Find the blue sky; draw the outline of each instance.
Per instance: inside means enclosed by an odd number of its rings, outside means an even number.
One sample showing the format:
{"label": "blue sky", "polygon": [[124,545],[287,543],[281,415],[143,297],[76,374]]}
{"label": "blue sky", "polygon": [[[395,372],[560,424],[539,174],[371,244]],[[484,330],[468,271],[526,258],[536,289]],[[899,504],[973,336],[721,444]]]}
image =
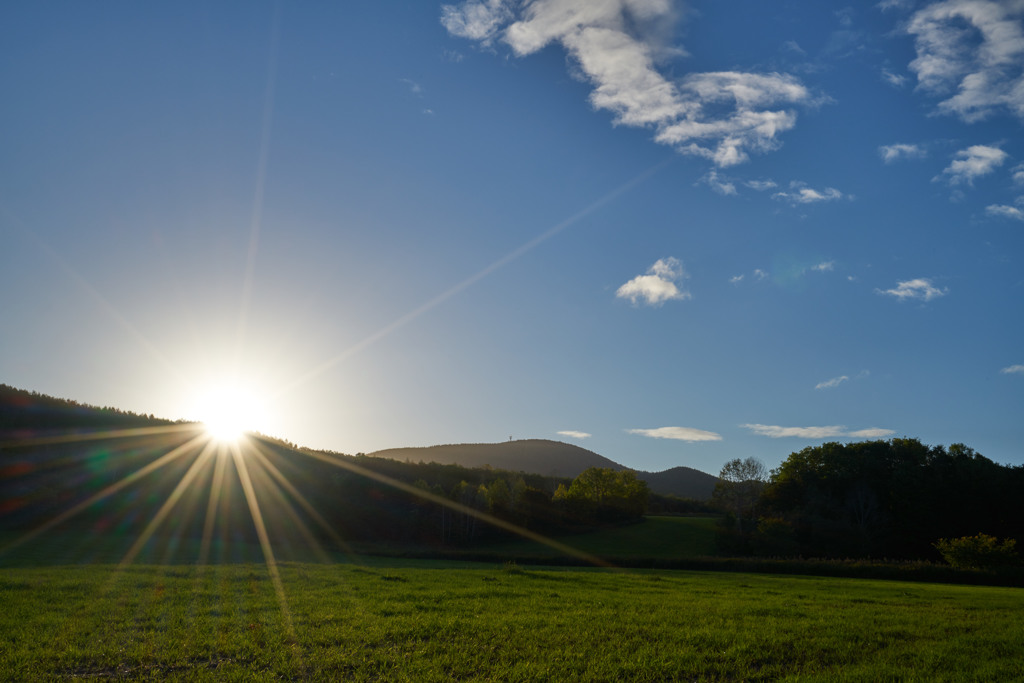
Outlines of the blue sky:
{"label": "blue sky", "polygon": [[577,443],[631,467],[655,471],[683,464],[714,473],[730,458],[754,456],[775,467],[791,452],[823,441],[908,436],[933,444],[963,442],[998,462],[1024,464],[1024,2],[975,0],[863,3],[630,0],[477,1],[453,3],[356,1],[341,3],[9,3],[0,10],[0,311],[0,381],[44,393],[174,418],[201,418],[205,404],[244,403],[254,427],[303,445],[352,453],[395,447],[542,437]]}

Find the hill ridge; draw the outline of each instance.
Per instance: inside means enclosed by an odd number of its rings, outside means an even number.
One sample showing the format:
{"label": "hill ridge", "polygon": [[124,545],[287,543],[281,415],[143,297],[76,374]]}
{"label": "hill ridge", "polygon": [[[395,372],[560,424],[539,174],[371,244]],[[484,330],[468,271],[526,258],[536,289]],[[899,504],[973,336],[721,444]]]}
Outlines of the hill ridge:
{"label": "hill ridge", "polygon": [[[491,467],[498,469],[523,472],[561,478],[574,478],[589,467],[601,467],[617,470],[632,469],[583,447],[555,440],[534,438],[491,443],[471,443],[391,448],[373,452],[367,456],[403,461],[459,465],[471,468]],[[684,498],[709,499],[718,478],[689,466],[676,466],[660,472],[636,471],[638,478],[647,482],[652,492],[663,495],[673,495]]]}

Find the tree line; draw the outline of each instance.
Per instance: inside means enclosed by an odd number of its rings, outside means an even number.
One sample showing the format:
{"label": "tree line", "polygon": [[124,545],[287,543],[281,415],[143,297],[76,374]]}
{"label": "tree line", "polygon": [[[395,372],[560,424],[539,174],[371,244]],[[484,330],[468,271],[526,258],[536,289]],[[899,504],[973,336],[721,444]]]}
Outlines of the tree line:
{"label": "tree line", "polygon": [[754,554],[817,557],[865,557],[907,559],[937,559],[941,540],[982,534],[1003,538],[1024,538],[1024,467],[1000,465],[964,445],[928,446],[916,439],[900,438],[852,443],[831,442],[794,452],[776,469],[769,473],[757,459],[733,460],[723,468],[714,498],[724,513],[722,541],[730,551]]}
{"label": "tree line", "polygon": [[[408,542],[446,546],[463,546],[508,535],[508,524],[545,534],[640,521],[646,515],[651,495],[646,484],[631,470],[616,471],[608,468],[589,468],[572,480],[489,468],[468,468],[450,464],[404,462],[362,455],[351,456],[333,453],[329,456],[353,468],[328,467],[315,459],[302,465],[300,476],[321,480],[308,488],[316,498],[315,507],[336,524],[344,537],[358,540]],[[287,449],[277,449],[280,457],[291,459]],[[385,483],[378,475],[398,484]]]}

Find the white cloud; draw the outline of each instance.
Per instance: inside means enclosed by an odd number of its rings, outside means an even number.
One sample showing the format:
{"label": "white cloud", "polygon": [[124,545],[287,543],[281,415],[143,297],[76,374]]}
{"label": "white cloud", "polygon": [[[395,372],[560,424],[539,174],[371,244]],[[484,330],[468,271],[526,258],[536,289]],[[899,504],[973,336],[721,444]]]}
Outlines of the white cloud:
{"label": "white cloud", "polygon": [[905,29],[915,39],[916,57],[908,67],[916,73],[920,89],[943,98],[939,104],[939,111],[955,115],[965,121],[976,121],[996,112],[1006,110],[1024,119],[1024,31],[1021,24],[1024,6],[1020,0],[945,0],[931,3],[914,13]]}
{"label": "white cloud", "polygon": [[754,269],[754,276],[759,280],[763,280],[769,277],[769,273],[761,269]]}
{"label": "white cloud", "polygon": [[737,275],[730,278],[730,283],[736,284],[742,282],[745,276],[742,274],[738,275]]}
{"label": "white cloud", "polygon": [[805,183],[797,181],[790,182],[790,192],[778,192],[772,195],[773,199],[778,199],[790,202],[792,204],[808,204],[822,202],[835,201],[847,197],[841,191],[830,187],[820,191],[807,187]]}
{"label": "white cloud", "polygon": [[899,281],[896,288],[887,290],[883,290],[875,289],[876,293],[880,294],[893,296],[901,301],[909,299],[919,299],[927,301],[943,296],[948,293],[948,289],[939,289],[934,287],[930,279],[922,278],[918,278],[906,281]]}
{"label": "white cloud", "polygon": [[682,153],[705,157],[721,168],[746,161],[751,153],[767,152],[780,146],[779,135],[795,126],[795,105],[816,105],[810,91],[790,74],[731,71],[694,73],[672,80],[661,73],[656,65],[666,56],[684,53],[680,48],[668,46],[676,18],[675,3],[670,0],[469,0],[457,6],[443,6],[441,22],[452,35],[475,40],[488,47],[496,40],[504,41],[520,57],[535,53],[553,42],[565,48],[582,78],[593,86],[589,101],[596,108],[612,112],[616,124],[654,128],[656,141]]}
{"label": "white cloud", "polygon": [[461,63],[464,59],[464,55],[457,51],[447,49],[443,49],[441,55],[443,60],[453,63]]}
{"label": "white cloud", "polygon": [[1003,205],[988,205],[985,210],[988,215],[1012,219],[1020,221],[1024,221],[1024,210],[1015,206]]}
{"label": "white cloud", "polygon": [[805,56],[806,52],[795,40],[789,40],[784,42],[782,46],[784,50]]}
{"label": "white cloud", "polygon": [[739,425],[750,430],[756,434],[773,438],[787,438],[791,437],[814,440],[818,439],[848,437],[857,438],[878,438],[895,434],[894,430],[871,428],[852,431],[848,431],[844,425],[801,427],[786,427],[774,425],[752,424]]}
{"label": "white cloud", "polygon": [[710,186],[716,192],[725,196],[736,195],[737,191],[734,183],[719,176],[716,170],[712,169],[701,180]]}
{"label": "white cloud", "polygon": [[892,145],[880,146],[878,149],[880,155],[885,163],[889,164],[902,159],[918,159],[925,158],[927,154],[925,149],[918,145],[897,143]]}
{"label": "white cloud", "polygon": [[690,442],[717,441],[722,440],[722,435],[713,432],[684,427],[663,427],[652,429],[631,429],[627,430],[628,433],[653,438],[678,440]]}
{"label": "white cloud", "polygon": [[469,0],[458,7],[451,5],[444,5],[441,9],[441,23],[452,35],[478,41],[489,46],[502,24],[511,17],[511,12],[503,0]]}
{"label": "white cloud", "polygon": [[1024,164],[1019,164],[1011,169],[1011,173],[1013,181],[1015,185],[1024,185]]}
{"label": "white cloud", "polygon": [[407,78],[403,78],[399,81],[403,83],[409,88],[410,92],[417,95],[423,95],[423,88],[419,83]]}
{"label": "white cloud", "polygon": [[869,428],[847,432],[844,436],[855,438],[880,438],[890,436],[896,432],[894,430],[878,428]]}
{"label": "white cloud", "polygon": [[849,380],[849,376],[843,375],[818,383],[815,387],[815,389],[819,389],[832,388],[839,386],[843,382]]}
{"label": "white cloud", "polygon": [[660,259],[648,269],[647,274],[638,276],[630,280],[618,288],[616,295],[619,298],[629,299],[631,303],[635,304],[639,301],[652,306],[658,306],[669,300],[685,300],[693,297],[688,291],[679,289],[677,282],[688,277],[677,259],[670,257],[666,259]]}
{"label": "white cloud", "polygon": [[811,271],[826,272],[834,270],[834,261],[828,261],[817,264],[811,267]]}
{"label": "white cloud", "polygon": [[591,438],[592,434],[580,431],[568,430],[564,431],[558,431],[557,434],[563,436],[576,439],[582,439]]}
{"label": "white cloud", "polygon": [[1008,157],[1007,153],[997,147],[981,145],[975,145],[957,152],[954,156],[954,161],[943,171],[942,175],[934,177],[932,181],[940,181],[944,179],[952,186],[964,183],[972,185],[975,178],[991,173],[1005,162]]}
{"label": "white cloud", "polygon": [[1024,374],[1024,365],[1019,364],[1015,364],[1001,369],[1000,372],[1004,374]]}
{"label": "white cloud", "polygon": [[746,181],[746,186],[758,191],[765,191],[777,187],[777,185],[774,181],[770,180],[754,180]]}
{"label": "white cloud", "polygon": [[882,77],[885,82],[894,87],[901,88],[906,84],[907,77],[903,75],[895,73],[887,69],[882,69]]}

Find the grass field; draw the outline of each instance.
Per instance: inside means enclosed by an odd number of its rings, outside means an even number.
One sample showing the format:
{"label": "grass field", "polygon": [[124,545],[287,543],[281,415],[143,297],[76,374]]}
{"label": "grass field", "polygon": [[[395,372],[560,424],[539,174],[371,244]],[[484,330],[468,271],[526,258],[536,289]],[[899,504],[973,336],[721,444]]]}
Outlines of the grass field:
{"label": "grass field", "polygon": [[[554,536],[554,540],[592,556],[626,561],[639,558],[669,560],[716,555],[715,517],[647,517],[642,523],[581,533]],[[70,564],[118,563],[135,540],[134,536],[113,533],[102,535],[67,532],[50,533],[18,548],[14,555],[0,555],[0,566],[28,566]],[[384,555],[459,556],[486,556],[493,560],[553,559],[563,557],[562,551],[538,542],[515,538],[465,548],[418,546],[407,544],[356,544],[360,554]],[[140,563],[159,564],[194,564],[200,552],[198,539],[156,539],[145,546],[138,558]],[[220,563],[262,562],[263,554],[257,542],[245,543],[235,540],[220,552],[216,547],[210,556]],[[302,543],[282,544],[278,538],[274,548],[279,559],[301,562],[318,561],[318,556]],[[0,532],[0,548],[17,539],[17,535]]]}
{"label": "grass field", "polygon": [[6,680],[101,678],[171,680],[624,680],[1017,680],[1024,679],[1024,590],[843,579],[680,572],[629,572],[367,559],[365,564],[283,564],[275,581],[265,565],[177,566],[94,566],[0,568],[0,675]]}
{"label": "grass field", "polygon": [[[577,534],[558,537],[558,540],[576,549],[597,557],[626,559],[645,558],[667,560],[715,555],[717,551],[715,537],[716,517],[665,517],[650,516],[640,523]],[[510,540],[483,546],[479,549],[510,557],[554,557],[560,555],[559,551],[538,542],[523,540]]]}

